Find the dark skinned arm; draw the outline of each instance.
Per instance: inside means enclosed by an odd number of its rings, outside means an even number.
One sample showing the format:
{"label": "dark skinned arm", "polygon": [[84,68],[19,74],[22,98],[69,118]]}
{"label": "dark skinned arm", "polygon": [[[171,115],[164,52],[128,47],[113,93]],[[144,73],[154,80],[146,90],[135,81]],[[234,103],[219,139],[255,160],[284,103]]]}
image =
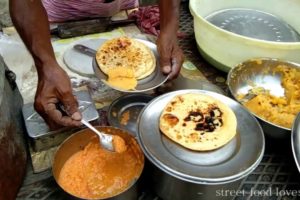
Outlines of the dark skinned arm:
{"label": "dark skinned arm", "polygon": [[[60,67],[55,58],[54,52],[50,40],[50,34],[49,25],[46,12],[40,0],[10,0],[10,11],[13,23],[28,49],[33,56],[38,75],[38,84],[36,93],[34,106],[36,110],[45,120],[51,129],[54,129],[60,126],[80,126],[81,115],[78,110],[78,104],[72,93],[71,83],[69,78],[65,71]],[[65,116],[56,108],[56,104],[60,102],[63,104],[65,109],[70,115],[72,117]]]}
{"label": "dark skinned arm", "polygon": [[160,34],[158,38],[157,44],[160,57],[160,66],[162,67],[162,71],[166,74],[169,74],[169,79],[173,79],[177,77],[179,73],[184,59],[182,51],[178,45],[177,37],[177,33],[179,25],[179,16],[180,0],[159,0],[160,18]]}

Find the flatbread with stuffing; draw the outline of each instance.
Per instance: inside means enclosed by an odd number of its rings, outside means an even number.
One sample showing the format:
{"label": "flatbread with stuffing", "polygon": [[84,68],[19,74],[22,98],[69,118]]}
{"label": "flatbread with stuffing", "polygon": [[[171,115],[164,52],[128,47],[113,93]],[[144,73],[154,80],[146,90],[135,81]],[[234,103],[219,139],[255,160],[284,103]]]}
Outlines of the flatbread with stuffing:
{"label": "flatbread with stuffing", "polygon": [[163,111],[160,118],[160,129],[164,135],[165,135],[175,142],[189,149],[197,151],[204,151],[213,150],[221,147],[233,139],[236,134],[237,124],[237,120],[235,114],[228,106],[216,99],[208,95],[192,93],[180,95],[173,98],[167,105]]}
{"label": "flatbread with stuffing", "polygon": [[114,68],[119,67],[129,68],[129,69],[134,71],[134,75],[136,79],[142,79],[148,76],[155,70],[156,64],[156,60],[154,55],[151,49],[141,42],[137,40],[126,37],[119,37],[121,38],[116,38],[106,41],[98,50],[96,54],[96,59],[98,64],[100,68],[104,73],[108,75],[109,71]]}

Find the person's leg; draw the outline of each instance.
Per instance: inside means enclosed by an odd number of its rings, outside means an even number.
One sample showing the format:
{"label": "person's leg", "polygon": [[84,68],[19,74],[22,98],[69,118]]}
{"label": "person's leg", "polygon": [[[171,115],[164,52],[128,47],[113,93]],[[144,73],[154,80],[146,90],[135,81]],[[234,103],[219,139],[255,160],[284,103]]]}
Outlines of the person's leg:
{"label": "person's leg", "polygon": [[24,136],[25,130],[23,125],[22,112],[22,107],[23,103],[22,98],[14,81],[13,73],[8,69],[4,62],[3,58],[0,55],[0,199],[11,200],[15,199],[19,189],[22,183],[23,178],[26,167],[26,150],[24,140]]}

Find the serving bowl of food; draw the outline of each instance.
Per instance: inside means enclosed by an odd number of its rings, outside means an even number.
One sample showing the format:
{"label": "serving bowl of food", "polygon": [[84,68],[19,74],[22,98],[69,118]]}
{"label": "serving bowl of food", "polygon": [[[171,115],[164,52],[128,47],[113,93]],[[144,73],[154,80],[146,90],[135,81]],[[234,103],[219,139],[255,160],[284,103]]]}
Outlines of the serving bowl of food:
{"label": "serving bowl of food", "polygon": [[300,39],[299,35],[300,29],[300,21],[298,20],[300,16],[300,2],[296,0],[287,1],[275,0],[267,0],[263,1],[253,0],[242,0],[238,1],[234,0],[190,0],[190,10],[193,16],[196,42],[202,56],[213,65],[221,70],[228,72],[235,65],[251,58],[260,57],[265,57],[278,58],[284,60],[288,60],[300,63]]}
{"label": "serving bowl of food", "polygon": [[261,58],[255,59],[248,60],[238,65],[231,70],[228,75],[227,82],[230,91],[234,98],[247,108],[250,112],[258,118],[266,134],[274,138],[285,138],[290,137],[291,128],[298,112],[300,112],[300,65],[296,63],[268,58]]}
{"label": "serving bowl of food", "polygon": [[144,156],[135,138],[125,131],[112,127],[95,127],[99,130],[108,134],[117,135],[123,138],[126,144],[126,149],[123,153],[111,152],[102,148],[100,145],[98,137],[94,133],[88,129],[85,129],[75,133],[64,141],[55,153],[52,167],[53,175],[59,186],[71,197],[77,199],[91,199],[134,200],[138,198],[138,193],[136,183],[142,172],[144,165]]}

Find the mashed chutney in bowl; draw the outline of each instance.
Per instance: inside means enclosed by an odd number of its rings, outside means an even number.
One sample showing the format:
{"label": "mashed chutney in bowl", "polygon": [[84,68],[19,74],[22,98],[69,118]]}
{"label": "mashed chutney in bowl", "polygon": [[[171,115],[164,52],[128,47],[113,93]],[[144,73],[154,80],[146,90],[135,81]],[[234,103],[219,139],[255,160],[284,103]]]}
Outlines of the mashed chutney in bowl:
{"label": "mashed chutney in bowl", "polygon": [[109,134],[117,135],[123,138],[127,146],[126,150],[120,153],[108,151],[101,147],[97,136],[87,129],[77,132],[67,139],[59,148],[55,155],[53,166],[53,173],[57,182],[62,189],[73,196],[85,199],[104,199],[113,197],[118,195],[130,188],[134,184],[141,174],[144,166],[144,156],[135,138],[126,132],[122,130],[112,127],[98,127],[99,130]]}

